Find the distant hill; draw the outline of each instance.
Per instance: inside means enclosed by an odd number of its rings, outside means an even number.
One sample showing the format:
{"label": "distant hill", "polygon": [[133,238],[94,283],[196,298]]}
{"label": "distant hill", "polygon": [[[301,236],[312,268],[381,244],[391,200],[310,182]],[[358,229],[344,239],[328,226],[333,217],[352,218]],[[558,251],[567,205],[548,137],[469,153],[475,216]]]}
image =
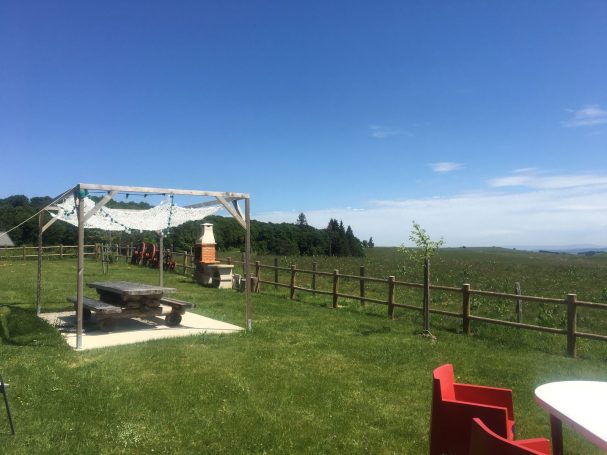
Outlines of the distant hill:
{"label": "distant hill", "polygon": [[580,254],[592,252],[596,254],[597,253],[602,253],[607,252],[607,247],[600,246],[594,245],[586,245],[582,244],[580,245],[552,246],[530,246],[516,247],[516,249],[521,250],[537,252],[548,253],[576,254]]}

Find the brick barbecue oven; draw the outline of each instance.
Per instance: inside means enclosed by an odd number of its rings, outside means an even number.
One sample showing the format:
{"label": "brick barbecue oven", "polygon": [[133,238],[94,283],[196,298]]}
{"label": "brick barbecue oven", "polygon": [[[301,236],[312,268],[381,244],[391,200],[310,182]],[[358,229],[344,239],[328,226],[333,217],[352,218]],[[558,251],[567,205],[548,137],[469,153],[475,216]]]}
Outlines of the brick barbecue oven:
{"label": "brick barbecue oven", "polygon": [[232,288],[232,273],[233,265],[219,263],[216,258],[216,244],[213,232],[213,225],[209,223],[201,224],[201,234],[194,246],[194,256],[196,267],[194,274],[194,278],[199,284],[219,288]]}
{"label": "brick barbecue oven", "polygon": [[216,244],[213,232],[213,225],[209,223],[201,224],[202,229],[201,234],[194,247],[194,255],[197,267],[200,264],[215,264],[220,262],[216,260]]}

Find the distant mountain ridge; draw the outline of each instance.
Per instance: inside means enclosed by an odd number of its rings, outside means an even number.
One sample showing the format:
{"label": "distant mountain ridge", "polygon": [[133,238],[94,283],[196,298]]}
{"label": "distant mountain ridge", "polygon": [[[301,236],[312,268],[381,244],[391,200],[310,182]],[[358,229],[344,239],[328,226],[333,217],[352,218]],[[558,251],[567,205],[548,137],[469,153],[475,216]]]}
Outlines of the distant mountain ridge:
{"label": "distant mountain ridge", "polygon": [[577,244],[579,245],[553,246],[515,246],[511,247],[519,250],[534,251],[538,252],[543,251],[549,252],[560,253],[576,254],[588,252],[607,252],[607,247],[594,245]]}

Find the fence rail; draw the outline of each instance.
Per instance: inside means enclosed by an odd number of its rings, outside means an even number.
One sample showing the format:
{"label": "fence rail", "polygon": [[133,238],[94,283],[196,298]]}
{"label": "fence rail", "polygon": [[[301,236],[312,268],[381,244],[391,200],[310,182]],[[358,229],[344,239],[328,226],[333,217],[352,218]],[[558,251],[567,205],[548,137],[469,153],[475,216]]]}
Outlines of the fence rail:
{"label": "fence rail", "polygon": [[[5,259],[19,259],[38,258],[38,247],[34,246],[21,246],[19,247],[0,247],[0,260]],[[57,257],[61,258],[66,257],[76,257],[78,253],[78,246],[68,245],[57,245],[53,246],[42,246],[42,257]],[[84,252],[85,256],[96,256],[98,255],[97,251],[98,245],[92,244],[88,245],[84,245]]]}

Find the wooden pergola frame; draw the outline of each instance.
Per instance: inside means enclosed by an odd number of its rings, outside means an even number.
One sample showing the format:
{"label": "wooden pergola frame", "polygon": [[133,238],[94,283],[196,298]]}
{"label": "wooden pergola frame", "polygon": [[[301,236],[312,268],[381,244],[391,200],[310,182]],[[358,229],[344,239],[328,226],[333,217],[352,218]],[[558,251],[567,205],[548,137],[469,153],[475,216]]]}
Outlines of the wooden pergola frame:
{"label": "wooden pergola frame", "polygon": [[[252,318],[250,265],[251,249],[250,211],[250,194],[244,193],[222,192],[145,187],[106,185],[84,183],[80,183],[57,198],[72,194],[78,202],[78,246],[77,301],[76,309],[77,323],[77,332],[76,349],[81,349],[82,343],[84,280],[84,226],[87,220],[103,207],[119,193],[136,194],[153,194],[208,197],[215,198],[245,230],[245,258],[244,262],[245,278],[245,322],[247,331],[252,331]],[[58,218],[54,218],[43,225],[43,210],[39,216],[38,262],[37,312],[40,313],[42,262],[42,235]],[[108,192],[93,208],[86,212],[82,201],[89,191]],[[245,212],[243,216],[237,203],[240,199],[245,201]],[[208,201],[188,206],[191,207],[201,207],[216,203]],[[163,285],[163,268],[160,264],[160,285]],[[160,235],[160,250],[162,254],[164,236]],[[57,210],[57,207],[51,206],[45,208],[49,211]],[[162,256],[159,263],[162,264]]]}

